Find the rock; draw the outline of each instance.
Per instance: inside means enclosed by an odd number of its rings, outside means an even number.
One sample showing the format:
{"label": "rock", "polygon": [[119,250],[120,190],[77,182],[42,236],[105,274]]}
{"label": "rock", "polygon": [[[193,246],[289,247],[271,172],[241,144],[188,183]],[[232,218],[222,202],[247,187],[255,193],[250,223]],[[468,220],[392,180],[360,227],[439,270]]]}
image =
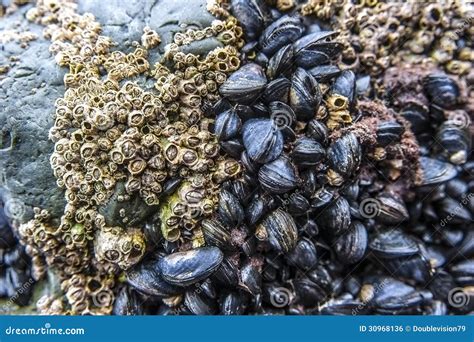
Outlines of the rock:
{"label": "rock", "polygon": [[0,32],[7,29],[12,29],[15,23],[21,22],[21,27],[26,28],[39,37],[29,43],[29,47],[23,49],[18,42],[8,42],[3,45],[0,39],[0,65],[9,65],[8,73],[0,75],[0,197],[4,203],[7,216],[20,222],[25,222],[33,217],[33,207],[47,208],[55,218],[62,214],[65,203],[63,191],[57,187],[49,162],[49,157],[53,150],[54,145],[48,138],[48,132],[53,123],[54,101],[64,93],[63,78],[65,71],[58,68],[49,51],[50,42],[42,38],[43,27],[28,22],[23,18],[30,5],[20,8],[11,15],[0,19]]}
{"label": "rock", "polygon": [[[59,218],[63,212],[65,203],[63,191],[57,187],[49,162],[54,145],[48,138],[48,132],[53,123],[54,101],[64,93],[63,79],[66,69],[57,66],[49,51],[50,42],[42,37],[43,27],[26,21],[25,14],[33,5],[29,4],[19,8],[11,14],[3,17],[0,21],[0,32],[7,29],[18,29],[15,24],[20,23],[19,29],[26,29],[37,35],[37,39],[30,42],[27,48],[21,47],[19,42],[12,41],[4,43],[0,38],[0,66],[8,66],[6,73],[0,73],[0,175],[0,198],[4,201],[7,214],[20,223],[26,222],[33,217],[33,207],[48,209],[53,218]],[[141,40],[143,29],[147,25],[159,33],[163,43],[151,51],[149,59],[151,64],[162,58],[166,45],[170,43],[175,32],[191,28],[203,28],[210,25],[215,18],[206,10],[206,0],[188,0],[185,6],[174,0],[94,1],[78,0],[78,9],[80,13],[87,12],[94,14],[103,27],[102,34],[113,38],[118,44],[118,48],[123,51],[133,50],[132,42]],[[214,37],[193,43],[186,47],[186,51],[202,55],[222,44]]]}
{"label": "rock", "polygon": [[[210,25],[216,18],[209,13],[206,8],[206,0],[187,0],[184,7],[182,2],[174,0],[135,0],[131,1],[115,0],[108,1],[79,1],[79,12],[89,12],[94,14],[103,27],[103,35],[110,36],[125,51],[133,50],[132,41],[140,42],[144,26],[148,26],[160,35],[162,42],[149,56],[150,63],[152,64],[160,59],[165,51],[166,45],[172,42],[174,33],[188,29],[201,29]],[[186,53],[203,55],[217,47],[223,46],[216,38],[209,38],[191,44],[186,47]]]}

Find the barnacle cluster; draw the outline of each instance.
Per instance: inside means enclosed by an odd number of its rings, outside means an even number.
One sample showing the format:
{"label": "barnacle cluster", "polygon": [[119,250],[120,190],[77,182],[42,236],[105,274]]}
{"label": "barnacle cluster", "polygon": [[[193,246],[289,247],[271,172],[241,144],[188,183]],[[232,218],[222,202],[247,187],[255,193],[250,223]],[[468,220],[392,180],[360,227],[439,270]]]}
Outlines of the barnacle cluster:
{"label": "barnacle cluster", "polygon": [[[214,120],[206,117],[201,108],[204,102],[213,102],[217,99],[216,90],[226,79],[226,74],[239,68],[238,48],[242,46],[241,31],[234,19],[215,20],[209,28],[188,30],[174,35],[174,42],[166,46],[165,61],[151,66],[147,59],[150,50],[156,47],[161,40],[157,32],[148,27],[144,28],[141,44],[135,43],[135,50],[128,54],[112,49],[115,45],[111,39],[101,35],[101,27],[91,14],[77,15],[75,2],[67,0],[41,0],[26,14],[29,20],[45,25],[44,35],[53,42],[50,48],[59,66],[70,68],[63,80],[67,88],[63,97],[57,99],[54,125],[50,131],[50,139],[56,143],[50,161],[59,187],[64,188],[67,205],[58,228],[49,224],[47,212],[37,210],[35,219],[19,228],[24,240],[36,259],[43,257],[47,265],[58,273],[67,302],[55,307],[72,314],[97,313],[110,313],[112,300],[96,300],[104,297],[102,291],[113,297],[113,274],[131,267],[141,259],[146,249],[146,238],[142,228],[143,222],[131,219],[122,207],[118,213],[120,227],[116,224],[117,218],[110,219],[106,211],[111,202],[125,204],[135,200],[159,213],[163,237],[173,242],[180,238],[182,227],[192,234],[197,222],[215,209],[218,184],[239,173],[239,164],[225,156],[219,156],[218,140],[207,130]],[[191,42],[214,36],[223,44],[203,57],[183,52],[182,48]],[[154,89],[146,89],[137,82],[129,79],[145,75],[154,79]],[[56,301],[54,297],[44,302]],[[100,287],[90,285],[99,282]]]}
{"label": "barnacle cluster", "polygon": [[301,14],[306,15],[313,15],[322,20],[330,22],[333,29],[340,31],[339,40],[345,44],[342,54],[342,61],[345,65],[363,70],[373,75],[378,75],[390,66],[404,62],[419,62],[430,63],[444,67],[447,72],[454,74],[464,74],[468,72],[474,59],[474,54],[472,47],[474,32],[472,23],[474,16],[474,8],[466,1],[418,1],[414,0],[402,1],[363,0],[354,2],[349,0],[337,1],[310,0],[301,7]]}

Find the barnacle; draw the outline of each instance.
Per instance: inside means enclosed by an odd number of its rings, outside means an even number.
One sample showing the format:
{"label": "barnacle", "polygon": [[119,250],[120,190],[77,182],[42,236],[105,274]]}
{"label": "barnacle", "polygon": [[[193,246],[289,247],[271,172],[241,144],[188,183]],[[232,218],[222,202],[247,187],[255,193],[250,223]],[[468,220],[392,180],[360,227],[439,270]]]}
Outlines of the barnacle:
{"label": "barnacle", "polygon": [[[200,107],[204,101],[216,102],[218,85],[226,81],[226,75],[239,67],[238,49],[243,46],[242,30],[226,11],[226,2],[217,1],[209,4],[210,11],[221,16],[211,26],[200,29],[190,29],[174,34],[174,43],[167,47],[165,59],[169,64],[157,63],[151,66],[148,61],[148,50],[157,46],[161,40],[158,34],[149,27],[144,28],[141,40],[130,53],[109,50],[116,44],[109,38],[100,35],[101,26],[90,14],[77,15],[74,3],[68,0],[40,1],[26,15],[29,20],[45,25],[45,36],[53,42],[50,49],[58,65],[70,68],[64,79],[67,91],[55,102],[54,124],[50,131],[50,137],[56,144],[50,160],[58,185],[66,190],[65,196],[68,203],[58,229],[37,211],[35,219],[22,226],[21,235],[33,257],[52,268],[58,274],[67,301],[66,305],[59,305],[56,298],[44,297],[39,306],[44,313],[110,313],[113,296],[114,277],[122,270],[128,269],[140,260],[146,248],[146,241],[141,228],[129,214],[120,211],[118,221],[124,226],[108,225],[108,218],[98,214],[98,209],[115,200],[123,203],[140,199],[144,205],[160,206],[164,222],[163,235],[169,240],[193,238],[189,233],[181,234],[181,230],[198,229],[200,220],[212,212],[216,202],[217,183],[238,175],[240,168],[238,162],[225,166],[218,160],[218,140],[211,134],[202,134],[199,128],[204,117]],[[225,44],[204,56],[181,52],[181,47],[208,37],[215,37]],[[165,201],[161,198],[165,182],[172,177],[184,177],[183,184]],[[155,91],[147,91],[130,79],[146,72],[155,78]],[[176,214],[174,205],[197,208],[196,212]],[[117,184],[123,184],[124,192],[117,197]]]}

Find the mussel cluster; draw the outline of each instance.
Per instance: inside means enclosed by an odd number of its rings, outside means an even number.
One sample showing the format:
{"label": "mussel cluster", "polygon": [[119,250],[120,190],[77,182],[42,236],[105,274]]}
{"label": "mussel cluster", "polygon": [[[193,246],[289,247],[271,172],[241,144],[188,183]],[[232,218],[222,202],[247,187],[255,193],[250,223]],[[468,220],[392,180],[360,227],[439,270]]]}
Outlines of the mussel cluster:
{"label": "mussel cluster", "polygon": [[[232,0],[231,12],[243,27],[247,43],[243,49],[243,65],[218,89],[223,98],[208,110],[216,117],[214,131],[223,152],[240,161],[244,171],[239,179],[227,181],[221,186],[218,207],[214,216],[200,222],[206,247],[183,250],[168,243],[127,274],[128,285],[123,287],[114,308],[115,314],[321,314],[344,315],[369,314],[432,314],[465,313],[472,311],[474,241],[471,235],[473,210],[470,117],[472,112],[461,91],[462,80],[451,78],[435,69],[395,68],[388,72],[380,95],[370,90],[369,82],[356,70],[342,70],[336,65],[344,46],[336,40],[337,34],[296,14],[285,15],[259,1]],[[143,305],[144,297],[152,300]]]}
{"label": "mussel cluster", "polygon": [[[223,18],[204,29],[176,33],[166,53],[167,64],[148,65],[148,51],[161,42],[157,33],[146,27],[140,44],[129,54],[109,50],[113,42],[100,35],[100,25],[87,15],[78,15],[69,1],[60,0],[58,10],[46,0],[29,13],[29,19],[46,25],[46,35],[53,40],[52,50],[59,65],[71,68],[65,78],[66,94],[56,102],[56,122],[49,135],[56,145],[50,161],[59,186],[66,188],[67,207],[58,225],[44,209],[35,208],[35,219],[20,226],[20,235],[35,263],[34,279],[42,278],[45,268],[55,270],[64,297],[55,293],[42,298],[38,304],[41,313],[141,315],[321,314],[342,315],[375,314],[462,314],[474,312],[474,172],[472,118],[474,114],[472,64],[469,26],[456,31],[455,48],[443,41],[450,57],[461,60],[456,65],[444,59],[435,63],[401,57],[402,35],[408,35],[413,49],[419,40],[428,40],[418,54],[425,57],[466,15],[458,5],[419,7],[411,2],[398,14],[396,5],[373,1],[310,2],[249,0],[208,1],[208,11]],[[204,58],[182,52],[180,48],[208,36],[215,36],[223,43]],[[142,74],[154,79],[154,89],[143,89],[143,84],[129,80]],[[89,38],[77,46],[69,42],[79,31]],[[416,7],[416,16],[409,18],[406,7]],[[397,15],[392,18],[382,14],[386,8]],[[445,55],[433,52],[434,61]]]}

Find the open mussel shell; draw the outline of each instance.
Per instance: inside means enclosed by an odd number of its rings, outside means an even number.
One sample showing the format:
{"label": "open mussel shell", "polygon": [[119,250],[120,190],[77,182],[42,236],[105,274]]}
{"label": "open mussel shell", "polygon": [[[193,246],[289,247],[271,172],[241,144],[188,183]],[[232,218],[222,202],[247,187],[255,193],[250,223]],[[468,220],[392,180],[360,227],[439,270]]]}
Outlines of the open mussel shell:
{"label": "open mussel shell", "polygon": [[135,267],[128,271],[126,273],[127,282],[135,289],[145,294],[160,297],[165,297],[178,294],[181,292],[180,288],[170,284],[164,280],[161,273],[160,262],[161,257],[153,256],[136,265]]}
{"label": "open mussel shell", "polygon": [[296,188],[298,184],[298,180],[295,167],[287,156],[283,156],[262,166],[258,173],[259,182],[263,189],[272,194],[282,194],[290,191]]}
{"label": "open mussel shell", "polygon": [[357,221],[353,221],[348,231],[337,237],[336,241],[334,245],[334,249],[337,257],[342,263],[347,264],[353,264],[359,262],[364,256],[368,247],[368,236],[367,231],[364,225]]}
{"label": "open mussel shell", "polygon": [[361,162],[362,156],[362,150],[357,138],[353,133],[348,133],[335,141],[329,148],[327,153],[328,161],[331,167],[332,168],[341,175],[348,176],[352,175],[358,168]]}
{"label": "open mussel shell", "polygon": [[242,139],[248,155],[253,162],[264,163],[269,162],[278,158],[283,150],[283,136],[281,132],[271,119],[251,119],[246,122],[243,127],[243,134]]}
{"label": "open mussel shell", "polygon": [[344,197],[340,196],[335,200],[328,205],[326,207],[322,208],[320,212],[316,212],[316,220],[319,226],[321,226],[326,233],[330,236],[336,236],[340,235],[348,230],[350,226],[351,222],[351,216],[349,203],[347,201]]}
{"label": "open mussel shell", "polygon": [[454,178],[458,173],[456,169],[452,164],[444,162],[439,160],[426,157],[421,157],[419,158],[421,173],[421,181],[420,185],[430,185],[437,184],[448,181]]}
{"label": "open mussel shell", "polygon": [[225,190],[221,190],[219,197],[219,204],[217,210],[219,217],[222,221],[227,227],[234,228],[240,225],[244,219],[244,210],[237,197],[230,192]]}
{"label": "open mussel shell", "polygon": [[430,74],[423,79],[424,88],[428,95],[431,101],[435,104],[443,108],[450,108],[454,107],[457,103],[460,93],[459,87],[455,81],[444,74]]}
{"label": "open mussel shell", "polygon": [[290,101],[290,105],[294,111],[299,121],[308,121],[314,118],[315,114],[316,114],[322,99],[322,93],[318,83],[304,68],[297,68],[293,74],[291,80],[291,85],[289,97]]}
{"label": "open mussel shell", "polygon": [[322,65],[327,63],[342,51],[343,44],[329,41],[329,39],[336,36],[338,32],[330,31],[320,31],[311,34],[305,35],[294,43],[293,46],[295,53],[295,63],[299,66],[307,69],[318,65]]}
{"label": "open mussel shell", "polygon": [[399,258],[413,255],[419,252],[419,248],[415,240],[401,230],[402,229],[395,228],[397,229],[389,229],[378,233],[370,239],[369,246],[372,252],[377,256],[381,258]]}
{"label": "open mussel shell", "polygon": [[223,83],[219,90],[222,96],[231,101],[234,101],[243,104],[250,104],[256,100],[262,93],[267,83],[267,80],[263,70],[260,66],[254,63],[250,63],[241,67],[236,71],[230,75],[228,79]]}
{"label": "open mussel shell", "polygon": [[230,233],[228,229],[221,224],[219,220],[213,219],[204,219],[201,223],[201,227],[206,245],[211,246],[215,246],[221,249],[226,250],[232,248],[231,239]]}
{"label": "open mussel shell", "polygon": [[215,247],[203,247],[182,252],[178,252],[167,255],[160,260],[159,265],[164,280],[171,284],[181,286],[187,286],[205,279],[214,272],[215,272],[220,265],[223,259],[223,254],[219,248]]}
{"label": "open mussel shell", "polygon": [[236,113],[234,109],[229,109],[217,115],[215,122],[215,127],[214,132],[220,140],[228,140],[235,137],[239,134],[242,124],[240,117]]}
{"label": "open mussel shell", "polygon": [[271,56],[281,48],[299,38],[302,34],[304,30],[303,24],[301,18],[285,15],[280,18],[265,28],[259,40],[259,48],[266,56]]}
{"label": "open mussel shell", "polygon": [[286,253],[295,248],[298,237],[298,233],[296,224],[291,215],[281,209],[277,209],[269,214],[260,224],[257,228],[257,238],[262,238],[262,234],[264,240],[268,239],[269,243],[276,251]]}
{"label": "open mussel shell", "polygon": [[270,59],[268,63],[266,73],[269,79],[273,79],[281,75],[286,76],[291,76],[292,67],[294,62],[293,60],[294,54],[293,47],[290,43],[282,48],[277,51]]}

